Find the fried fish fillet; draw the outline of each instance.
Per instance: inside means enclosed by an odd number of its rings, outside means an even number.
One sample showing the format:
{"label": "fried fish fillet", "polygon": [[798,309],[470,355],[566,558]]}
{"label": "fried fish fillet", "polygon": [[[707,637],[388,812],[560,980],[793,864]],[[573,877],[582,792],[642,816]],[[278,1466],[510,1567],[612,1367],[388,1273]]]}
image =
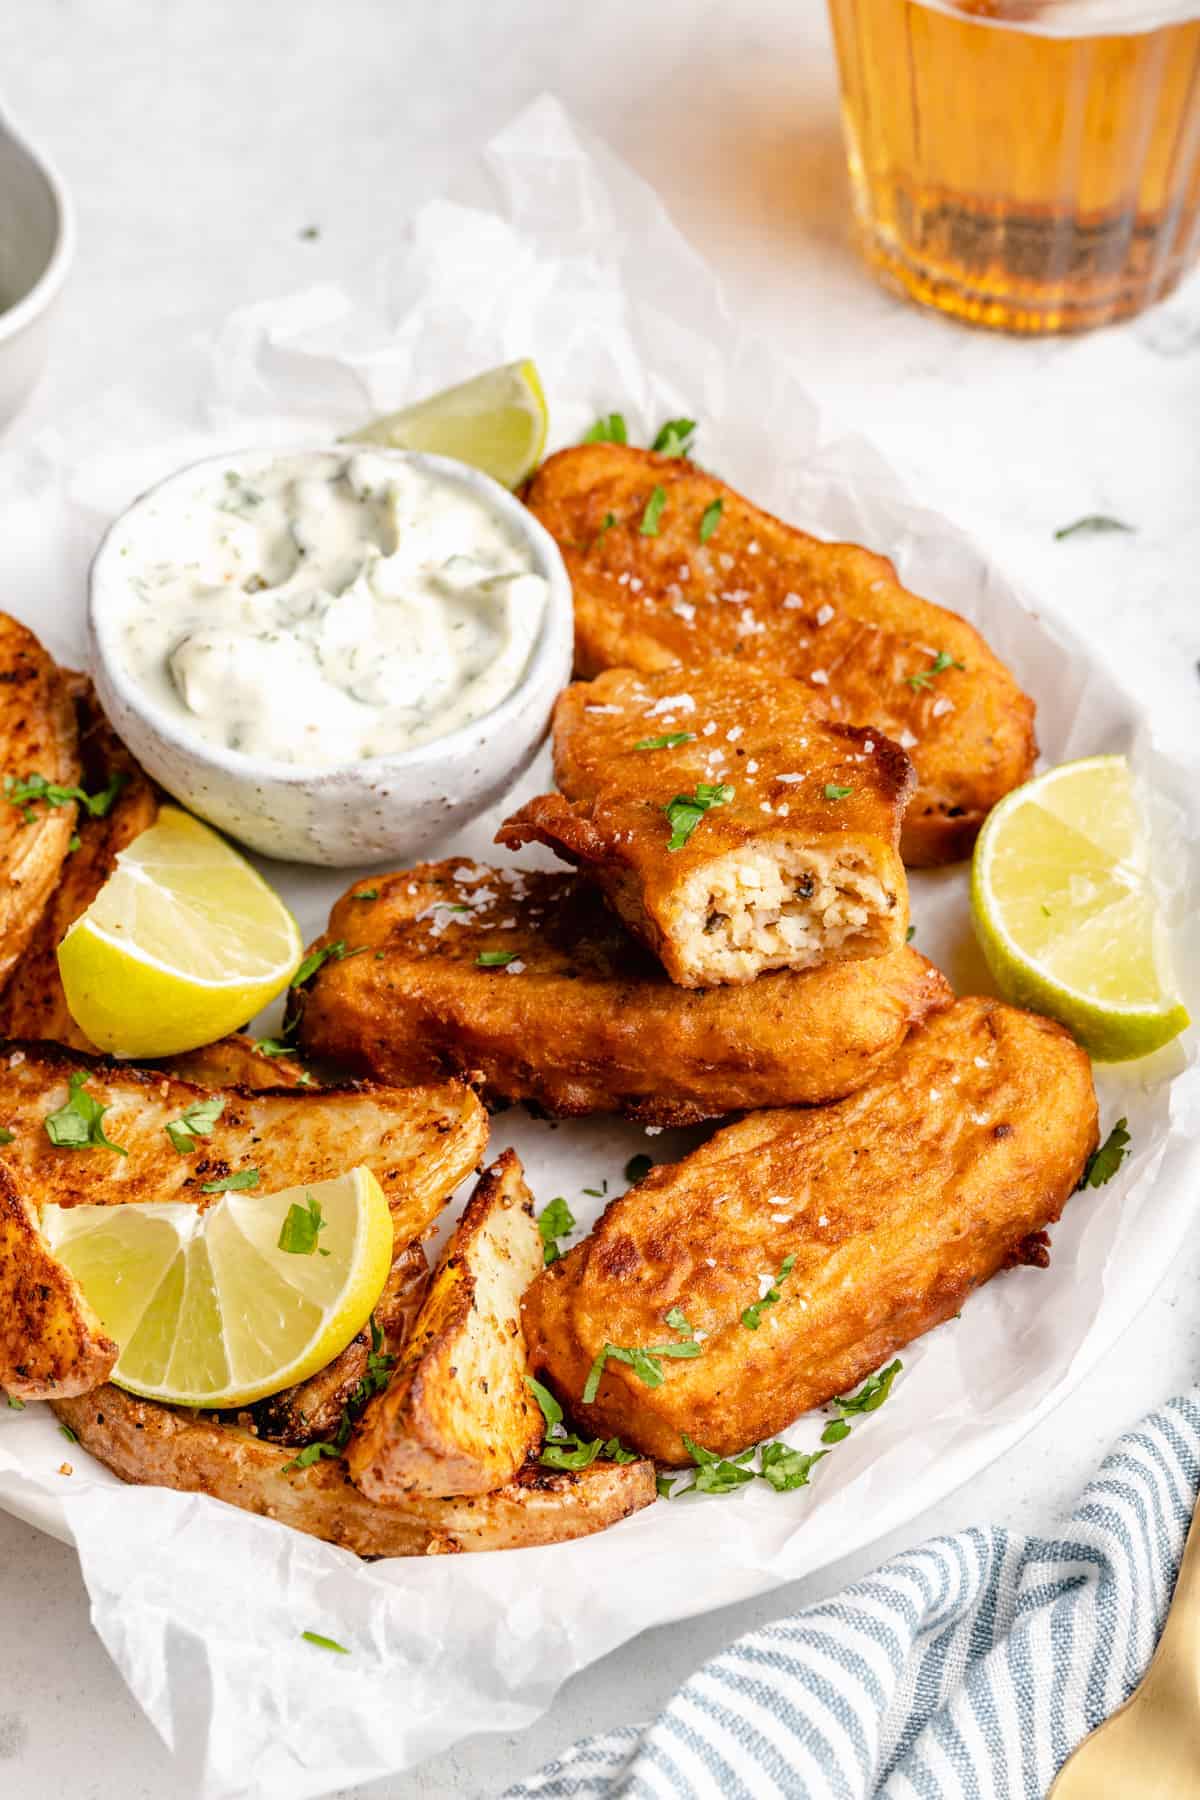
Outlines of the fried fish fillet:
{"label": "fried fish fillet", "polygon": [[[942,863],[966,856],[990,807],[1031,774],[1036,754],[1033,704],[976,630],[961,617],[905,590],[889,560],[857,546],[824,542],[774,518],[687,461],[609,443],[567,449],[548,459],[524,490],[527,505],[560,544],[574,588],[577,674],[587,676],[620,665],[650,672],[730,657],[797,677],[826,696],[832,718],[881,731],[910,752],[919,783],[904,820],[901,849],[910,866]],[[656,529],[645,531],[647,504],[662,493]]]}
{"label": "fried fish fillet", "polygon": [[520,1161],[510,1148],[484,1173],[452,1235],[403,1354],[386,1390],[370,1401],[350,1441],[346,1459],[353,1481],[371,1500],[389,1503],[413,1494],[462,1495],[492,1492],[512,1480],[543,1439],[543,1420],[525,1382],[526,1356],[520,1321],[521,1297],[543,1264],[543,1249]]}
{"label": "fried fish fillet", "polygon": [[[335,1176],[362,1164],[375,1174],[390,1204],[397,1250],[422,1237],[458,1183],[478,1164],[487,1140],[487,1116],[473,1093],[457,1081],[410,1089],[361,1084],[299,1092],[222,1090],[225,1106],[209,1135],[198,1138],[192,1155],[178,1154],[164,1128],[213,1091],[162,1073],[86,1058],[51,1045],[25,1045],[0,1052],[0,1124],[13,1136],[0,1153],[24,1197],[38,1204],[116,1204],[138,1201],[190,1200],[211,1205],[202,1187],[246,1168],[256,1168],[262,1192]],[[83,1149],[56,1147],[46,1130],[46,1118],[67,1104],[71,1075],[84,1075],[84,1092],[105,1108],[102,1131],[125,1155],[100,1146]]]}
{"label": "fried fish fillet", "polygon": [[70,1015],[58,971],[57,948],[70,925],[86,910],[114,870],[117,855],[154,822],[160,805],[155,788],[108,724],[89,682],[77,676],[71,679],[78,727],[82,786],[88,794],[101,794],[116,777],[122,786],[109,810],[99,818],[80,808],[75,828],[78,844],[64,859],[59,879],[47,901],[26,948],[0,994],[0,1037],[54,1040],[76,1050],[91,1051],[95,1048]]}
{"label": "fried fish fillet", "polygon": [[403,1082],[435,1079],[449,1070],[477,1076],[493,1101],[527,1100],[561,1116],[617,1110],[651,1124],[687,1124],[766,1104],[812,1104],[854,1091],[895,1052],[910,1027],[953,998],[945,979],[923,957],[904,947],[876,959],[766,975],[750,985],[698,991],[679,988],[628,934],[589,884],[570,874],[492,868],[452,860],[373,879],[379,898],[366,905],[348,893],[334,907],[325,938],[368,953],[327,961],[299,997],[299,1046],[379,1079]]}
{"label": "fried fish fillet", "polygon": [[[1059,1025],[993,1000],[972,997],[934,1016],[867,1087],[833,1107],[758,1113],[726,1128],[677,1165],[659,1167],[606,1210],[590,1237],[544,1271],[528,1293],[523,1310],[529,1360],[587,1432],[616,1433],[633,1448],[672,1464],[689,1461],[682,1435],[726,1455],[776,1433],[809,1409],[851,1389],[903,1345],[959,1311],[967,1295],[1009,1264],[1048,1262],[1045,1227],[1059,1217],[1097,1140],[1097,1108],[1088,1057]],[[589,1372],[605,1345],[644,1347],[682,1341],[665,1319],[679,1307],[701,1345],[698,1356],[662,1360],[662,1385],[650,1388],[620,1361],[605,1361],[593,1404],[581,1402]],[[778,1297],[757,1308],[765,1286]]]}
{"label": "fried fish fillet", "polygon": [[422,1555],[528,1547],[578,1538],[603,1529],[652,1503],[656,1496],[654,1465],[644,1460],[621,1465],[600,1461],[577,1473],[555,1472],[527,1463],[514,1480],[494,1493],[447,1499],[413,1496],[397,1504],[377,1505],[351,1484],[342,1459],[323,1460],[303,1469],[288,1469],[294,1453],[232,1426],[137,1399],[109,1385],[83,1398],[53,1401],[53,1410],[86,1448],[125,1481],[205,1494],[332,1542],[366,1557]]}
{"label": "fried fish fillet", "polygon": [[40,777],[56,791],[78,786],[80,774],[78,735],[70,683],[29,630],[7,615],[0,612],[0,765],[5,777],[5,791],[0,794],[0,981],[6,976],[33,938],[43,911],[56,887],[76,825],[77,803],[72,799],[58,805],[35,797],[13,800],[31,777]]}
{"label": "fried fish fillet", "polygon": [[73,1278],[53,1254],[43,1238],[34,1211],[17,1186],[10,1172],[0,1163],[0,1389],[21,1400],[86,1393],[106,1380],[116,1362],[118,1347],[107,1334]]}
{"label": "fried fish fillet", "polygon": [[907,884],[898,848],[901,818],[916,780],[906,754],[879,733],[826,721],[804,688],[789,678],[726,662],[647,676],[620,669],[566,689],[557,702],[554,720],[555,777],[561,792],[532,799],[502,825],[495,840],[511,848],[539,840],[596,881],[628,928],[658,956],[672,981],[687,988],[747,982],[768,969],[807,969],[827,961],[879,956],[904,944],[908,922]]}

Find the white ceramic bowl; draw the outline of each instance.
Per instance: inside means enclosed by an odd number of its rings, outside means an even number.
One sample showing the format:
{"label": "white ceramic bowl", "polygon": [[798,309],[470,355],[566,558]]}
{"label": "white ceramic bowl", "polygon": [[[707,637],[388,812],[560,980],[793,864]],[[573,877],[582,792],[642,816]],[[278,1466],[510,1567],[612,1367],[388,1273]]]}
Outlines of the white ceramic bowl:
{"label": "white ceramic bowl", "polygon": [[8,423],[24,403],[42,371],[46,359],[50,317],[70,263],[74,245],[73,212],[66,192],[53,169],[2,120],[0,120],[0,427]]}
{"label": "white ceramic bowl", "polygon": [[505,488],[460,462],[410,452],[372,451],[417,465],[476,492],[520,534],[549,590],[542,625],[519,685],[489,713],[446,736],[401,752],[318,769],[259,758],[210,744],[153,700],[122,665],[116,628],[124,610],[126,566],[120,552],[141,509],[210,466],[235,469],[252,459],[293,452],[245,450],[181,469],[137,500],[112,526],[94,558],[90,580],[89,619],[93,676],[102,705],[120,736],[148,772],[183,805],[251,848],[275,858],[333,867],[413,858],[499,801],[530,762],[546,733],[554,700],[570,676],[573,651],[572,594],[565,566],[553,539]]}

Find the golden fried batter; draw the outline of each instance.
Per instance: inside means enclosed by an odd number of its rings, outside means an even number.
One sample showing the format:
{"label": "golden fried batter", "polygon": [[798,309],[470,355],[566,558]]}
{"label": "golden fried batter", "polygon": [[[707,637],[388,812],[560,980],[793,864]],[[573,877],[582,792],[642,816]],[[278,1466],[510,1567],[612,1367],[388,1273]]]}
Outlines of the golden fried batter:
{"label": "golden fried batter", "polygon": [[[779,521],[687,461],[608,443],[567,449],[548,459],[526,487],[525,502],[560,545],[574,586],[577,672],[585,676],[620,666],[652,671],[728,657],[796,676],[826,696],[832,718],[880,730],[911,753],[919,784],[905,818],[900,848],[910,866],[943,863],[966,855],[990,806],[1030,775],[1036,754],[1032,703],[975,629],[959,616],[903,589],[889,560],[857,546],[825,543]],[[663,498],[656,531],[643,532],[647,505],[659,489]],[[712,534],[701,542],[701,525],[720,501]]]}
{"label": "golden fried batter", "polygon": [[672,981],[689,988],[750,981],[764,971],[881,955],[904,944],[908,920],[907,885],[898,849],[900,821],[916,780],[905,753],[880,734],[824,720],[811,695],[794,680],[729,662],[648,676],[618,669],[564,690],[554,712],[555,775],[561,792],[530,800],[502,825],[495,840],[511,848],[540,840],[596,881],[627,926],[658,956]]}
{"label": "golden fried batter", "polygon": [[697,991],[677,988],[612,915],[591,885],[569,874],[492,868],[451,859],[372,879],[379,898],[360,902],[354,887],[334,906],[325,939],[364,953],[326,962],[302,996],[297,1041],[302,1048],[390,1082],[429,1080],[452,1071],[478,1075],[492,1100],[529,1100],[558,1115],[619,1110],[650,1124],[687,1124],[762,1105],[820,1102],[855,1090],[894,1053],[909,1028],[952,998],[947,982],[925,959],[905,947],[871,961],[833,964],[801,973],[773,972],[746,986]]}
{"label": "golden fried batter", "polygon": [[0,613],[0,765],[6,784],[0,795],[0,981],[4,978],[28,945],[58,880],[77,823],[74,799],[57,806],[35,797],[14,801],[32,776],[60,789],[78,786],[80,771],[78,735],[72,697],[72,679],[59,669],[30,631],[6,614]]}
{"label": "golden fried batter", "polygon": [[86,910],[114,870],[117,855],[154,822],[160,805],[156,790],[108,724],[89,682],[71,676],[79,734],[82,786],[89,795],[102,793],[115,776],[123,783],[109,811],[96,818],[80,807],[75,825],[78,846],[67,854],[60,875],[27,946],[0,994],[0,1037],[54,1040],[76,1050],[91,1051],[95,1048],[70,1015],[59,975],[56,950],[70,925]]}
{"label": "golden fried batter", "polygon": [[[994,1000],[972,998],[934,1016],[867,1087],[836,1105],[812,1111],[763,1111],[728,1127],[679,1164],[659,1167],[607,1209],[590,1237],[544,1271],[527,1294],[523,1316],[530,1361],[587,1432],[616,1433],[630,1446],[669,1463],[688,1462],[681,1434],[718,1453],[731,1454],[782,1429],[811,1408],[848,1391],[907,1342],[958,1312],[968,1294],[1009,1264],[1048,1261],[1044,1228],[1059,1217],[1097,1140],[1097,1110],[1089,1060],[1061,1026]],[[591,1367],[606,1343],[629,1348],[682,1340],[665,1321],[679,1307],[701,1343],[699,1356],[662,1360],[663,1385],[651,1389],[620,1361],[606,1361],[593,1405],[580,1401]],[[779,1298],[747,1316],[773,1282]]]}

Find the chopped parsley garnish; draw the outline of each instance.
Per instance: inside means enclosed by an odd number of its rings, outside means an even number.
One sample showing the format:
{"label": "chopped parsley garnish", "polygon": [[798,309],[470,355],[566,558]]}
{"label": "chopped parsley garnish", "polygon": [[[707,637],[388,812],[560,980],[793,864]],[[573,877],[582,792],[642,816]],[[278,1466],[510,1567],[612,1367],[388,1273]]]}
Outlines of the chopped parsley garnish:
{"label": "chopped parsley garnish", "polygon": [[7,1406],[13,1410],[25,1410],[25,1401],[14,1395],[7,1395]]}
{"label": "chopped parsley garnish", "polygon": [[322,1634],[306,1630],[301,1635],[303,1640],[323,1649],[343,1655],[351,1655],[350,1651],[335,1640]]}
{"label": "chopped parsley garnish", "polygon": [[964,669],[966,664],[953,658],[945,651],[939,651],[927,669],[915,673],[905,678],[908,685],[915,690],[926,689],[932,687],[932,679],[949,668]]}
{"label": "chopped parsley garnish", "polygon": [[615,1360],[628,1366],[647,1387],[656,1388],[662,1384],[664,1377],[662,1366],[662,1358],[692,1358],[701,1354],[701,1345],[692,1339],[683,1341],[649,1346],[619,1346],[606,1342],[592,1364],[582,1395],[583,1404],[590,1404],[594,1401],[606,1363]]}
{"label": "chopped parsley garnish", "polygon": [[1053,534],[1054,540],[1059,541],[1077,534],[1096,534],[1116,532],[1134,534],[1136,528],[1111,516],[1103,515],[1086,515],[1057,530]]}
{"label": "chopped parsley garnish", "polygon": [[223,1176],[202,1184],[200,1191],[206,1193],[247,1190],[257,1187],[260,1179],[260,1171],[252,1167]]}
{"label": "chopped parsley garnish", "polygon": [[745,1308],[741,1315],[741,1324],[749,1330],[757,1330],[761,1322],[762,1313],[765,1308],[774,1304],[781,1298],[780,1285],[790,1274],[796,1262],[796,1256],[790,1253],[783,1261],[771,1285],[759,1301]]}
{"label": "chopped parsley garnish", "polygon": [[823,786],[824,799],[831,801],[837,801],[850,796],[853,790],[851,786],[828,783]]}
{"label": "chopped parsley garnish", "polygon": [[623,1446],[618,1438],[585,1440],[576,1433],[569,1432],[563,1423],[563,1409],[551,1391],[532,1376],[525,1375],[525,1383],[537,1401],[546,1425],[546,1438],[539,1459],[541,1465],[552,1469],[576,1471],[586,1468],[599,1457],[622,1464],[637,1460],[636,1454]]}
{"label": "chopped parsley garnish", "polygon": [[68,853],[74,853],[80,848],[81,840],[79,833],[73,833],[68,841]]}
{"label": "chopped parsley garnish", "polygon": [[666,503],[666,490],[660,485],[656,485],[647,501],[639,527],[640,535],[653,536],[658,535],[660,522]]}
{"label": "chopped parsley garnish", "polygon": [[58,1427],[62,1435],[71,1443],[77,1445],[79,1441],[77,1436],[71,1427],[65,1423],[60,1421]]}
{"label": "chopped parsley garnish", "polygon": [[612,529],[617,523],[616,515],[612,511],[607,511],[592,543],[592,548],[599,544],[608,531]]}
{"label": "chopped parsley garnish", "polygon": [[686,732],[678,732],[643,739],[636,742],[633,747],[635,751],[650,751],[675,747],[695,740],[696,733]]}
{"label": "chopped parsley garnish", "polygon": [[576,1221],[565,1199],[558,1196],[550,1201],[536,1220],[543,1247],[544,1264],[548,1266],[562,1256],[557,1240],[575,1229]]}
{"label": "chopped parsley garnish", "polygon": [[698,422],[685,418],[677,418],[666,422],[660,429],[651,446],[651,450],[667,457],[684,457],[689,456]]}
{"label": "chopped parsley garnish", "polygon": [[1103,1186],[1116,1174],[1126,1155],[1131,1135],[1127,1129],[1127,1119],[1123,1117],[1116,1123],[1103,1143],[1088,1157],[1076,1191]]}
{"label": "chopped parsley garnish", "polygon": [[480,967],[503,967],[514,960],[517,953],[506,951],[481,951],[476,958],[476,964]]}
{"label": "chopped parsley garnish", "polygon": [[669,1327],[687,1338],[694,1338],[695,1332],[679,1306],[673,1306],[665,1316],[665,1321]]}
{"label": "chopped parsley garnish", "polygon": [[224,1109],[224,1101],[216,1096],[191,1103],[178,1119],[167,1122],[164,1128],[175,1150],[180,1154],[189,1154],[195,1147],[195,1140],[211,1134]]}
{"label": "chopped parsley garnish", "polygon": [[378,899],[380,890],[377,888],[366,888],[355,892],[352,896],[352,898],[359,901],[368,902]]}
{"label": "chopped parsley garnish", "polygon": [[907,927],[905,942],[911,943],[915,935],[916,929],[915,925],[911,924]]}
{"label": "chopped parsley garnish", "polygon": [[884,1368],[869,1376],[857,1393],[847,1398],[837,1397],[833,1403],[843,1415],[863,1415],[877,1410],[888,1399],[895,1377],[901,1372],[903,1364],[897,1359]]}
{"label": "chopped parsley garnish", "polygon": [[581,1191],[586,1195],[592,1197],[601,1198],[606,1197],[608,1190],[608,1184],[607,1179],[603,1179],[601,1188],[585,1188]]}
{"label": "chopped parsley garnish", "polygon": [[368,1400],[387,1387],[395,1361],[393,1356],[383,1353],[384,1334],[372,1313],[369,1320],[370,1344],[365,1373],[347,1399],[335,1438],[306,1445],[279,1472],[285,1473],[297,1468],[308,1468],[323,1458],[334,1459],[342,1455],[349,1440],[354,1422]]}
{"label": "chopped parsley garnish", "polygon": [[10,803],[21,808],[26,822],[31,824],[36,816],[32,808],[39,802],[43,802],[53,809],[76,801],[92,818],[101,818],[107,815],[127,779],[125,774],[118,772],[111,778],[106,787],[91,796],[78,786],[64,786],[51,783],[40,773],[32,773],[21,781],[10,775],[4,777],[4,792]]}
{"label": "chopped parsley garnish", "polygon": [[69,1077],[69,1098],[61,1108],[47,1116],[44,1122],[47,1135],[54,1146],[75,1149],[105,1148],[126,1156],[127,1150],[107,1138],[102,1125],[102,1117],[110,1109],[96,1100],[85,1090],[86,1072],[77,1071]]}
{"label": "chopped parsley garnish", "polygon": [[670,853],[682,849],[707,811],[728,804],[734,797],[735,789],[726,783],[718,785],[699,783],[692,796],[677,795],[663,810],[673,832],[666,847]]}
{"label": "chopped parsley garnish", "polygon": [[701,1446],[684,1432],[681,1440],[699,1471],[693,1484],[695,1491],[719,1495],[733,1492],[755,1479],[756,1470],[745,1466],[755,1455],[754,1447],[728,1459],[722,1458]]}
{"label": "chopped parsley garnish", "polygon": [[15,1141],[15,1134],[6,1128],[0,1127],[0,1146],[8,1145]]}
{"label": "chopped parsley garnish", "polygon": [[711,538],[720,522],[723,511],[723,498],[717,498],[706,507],[702,516],[699,529],[699,542],[704,545]]}
{"label": "chopped parsley garnish", "polygon": [[837,1418],[826,1424],[821,1436],[821,1442],[825,1444],[834,1444],[841,1441],[850,1434],[852,1428],[844,1418]]}
{"label": "chopped parsley garnish", "polygon": [[624,415],[618,412],[612,412],[597,419],[581,441],[585,443],[609,442],[624,445],[629,440]]}
{"label": "chopped parsley garnish", "polygon": [[255,1040],[253,1046],[256,1051],[269,1058],[294,1054],[294,1046],[286,1041],[286,1037],[268,1037]]}
{"label": "chopped parsley garnish", "polygon": [[[318,1249],[318,1235],[326,1226],[320,1204],[309,1191],[304,1205],[292,1202],[283,1221],[277,1242],[279,1250],[293,1254],[313,1255]],[[321,1255],[329,1255],[328,1251],[322,1250]]]}
{"label": "chopped parsley garnish", "polygon": [[624,1170],[624,1179],[631,1185],[638,1183],[648,1174],[654,1165],[651,1157],[644,1153],[637,1153],[627,1160]]}
{"label": "chopped parsley garnish", "polygon": [[368,946],[361,946],[348,950],[344,940],[339,940],[334,943],[308,953],[299,966],[290,985],[294,989],[304,986],[326,962],[346,960],[365,952]]}
{"label": "chopped parsley garnish", "polygon": [[826,1451],[802,1452],[779,1441],[774,1441],[761,1447],[759,1473],[776,1492],[792,1491],[808,1485],[813,1467],[830,1452]]}

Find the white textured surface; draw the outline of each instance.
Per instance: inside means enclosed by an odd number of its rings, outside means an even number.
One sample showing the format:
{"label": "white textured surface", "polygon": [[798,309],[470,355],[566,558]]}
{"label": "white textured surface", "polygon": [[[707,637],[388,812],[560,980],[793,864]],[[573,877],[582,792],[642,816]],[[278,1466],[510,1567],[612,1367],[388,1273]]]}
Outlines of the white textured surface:
{"label": "white textured surface", "polygon": [[[837,428],[871,435],[921,497],[989,542],[1030,590],[1075,618],[1181,741],[1196,740],[1200,446],[1200,283],[1136,327],[1076,341],[1030,345],[974,334],[903,307],[873,287],[845,242],[846,202],[832,68],[817,0],[748,0],[716,6],[661,0],[653,14],[629,0],[586,9],[548,0],[442,0],[436,9],[356,0],[332,8],[288,0],[84,4],[11,0],[0,23],[7,96],[19,122],[52,152],[73,189],[80,213],[80,255],[56,333],[51,374],[17,431],[22,436],[186,334],[189,324],[237,303],[364,267],[411,205],[444,183],[460,155],[542,88],[553,88],[652,180],[750,316],[805,359],[809,384]],[[186,1759],[173,1766],[90,1635],[72,1553],[0,1516],[0,1584],[5,1624],[0,1701],[0,1789],[20,1800],[50,1793],[128,1800],[187,1791]],[[1200,1266],[1197,1249],[1073,1400],[1001,1465],[904,1532],[905,1540],[982,1518],[1040,1529],[1062,1508],[1111,1436],[1194,1375],[1200,1332],[1192,1301]],[[900,1545],[886,1541],[852,1562],[763,1600],[645,1637],[572,1683],[543,1722],[519,1739],[479,1740],[403,1779],[359,1791],[377,1796],[491,1793],[581,1733],[651,1712],[678,1678],[735,1632],[834,1587]],[[1138,526],[1138,536],[1052,541],[1054,527],[1093,511],[1110,511]]]}

